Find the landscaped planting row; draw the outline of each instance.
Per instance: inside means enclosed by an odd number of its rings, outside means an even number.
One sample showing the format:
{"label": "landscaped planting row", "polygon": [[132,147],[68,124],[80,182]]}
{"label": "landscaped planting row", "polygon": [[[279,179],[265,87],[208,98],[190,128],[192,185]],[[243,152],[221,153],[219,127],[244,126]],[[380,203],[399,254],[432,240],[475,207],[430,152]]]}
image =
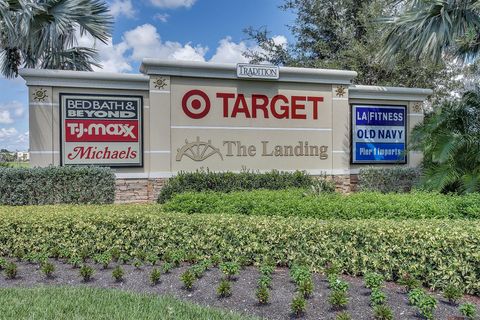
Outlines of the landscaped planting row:
{"label": "landscaped planting row", "polygon": [[208,192],[196,193],[190,192],[175,195],[170,201],[163,205],[163,209],[168,212],[201,213],[225,213],[251,215],[315,217],[321,219],[366,219],[373,218],[406,219],[444,218],[455,219],[480,219],[480,194],[471,194],[463,196],[423,192],[417,192],[405,194],[386,194],[370,192],[364,192],[347,195],[328,193],[316,195],[304,189],[291,189],[289,190],[264,190],[224,193]]}
{"label": "landscaped planting row", "polygon": [[[150,288],[154,288],[161,284],[167,276],[177,268],[182,269],[174,275],[176,282],[182,284],[181,289],[191,294],[195,291],[211,290],[212,275],[203,285],[195,285],[206,273],[217,267],[221,272],[217,272],[215,277],[222,277],[215,292],[218,299],[226,299],[236,294],[232,287],[232,283],[237,281],[242,267],[240,263],[234,261],[214,263],[212,259],[206,259],[195,261],[188,265],[184,263],[177,265],[171,262],[155,262],[153,266],[149,266],[146,275],[143,267],[151,263],[145,262],[136,266],[133,272],[130,266],[120,264],[117,258],[111,257],[111,262],[116,267],[109,267],[109,264],[101,264],[101,269],[87,261],[83,261],[81,266],[64,264],[60,261],[44,260],[33,264],[38,264],[38,272],[42,273],[45,281],[55,281],[58,272],[65,283],[72,283],[71,272],[77,270],[76,276],[80,283],[95,284],[97,273],[111,273],[110,280],[105,280],[113,285],[131,281],[126,276],[125,269],[130,269],[128,276],[138,273],[144,274],[145,279],[141,280],[136,276],[135,282],[143,282],[148,283]],[[328,285],[328,295],[323,296],[328,302],[327,309],[320,312],[336,314],[336,320],[345,320],[352,319],[350,308],[350,300],[356,299],[355,295],[365,295],[357,288],[350,292],[350,283],[346,281],[339,275],[340,269],[332,263],[325,268],[326,278]],[[316,291],[313,276],[309,268],[303,265],[293,265],[290,269],[290,280],[296,285],[291,300],[289,313],[294,316],[301,317],[308,313],[310,309],[308,305],[318,303],[318,299],[321,295],[313,299]],[[430,320],[441,311],[436,311],[439,302],[438,295],[425,291],[420,285],[420,281],[409,275],[403,275],[398,284],[405,286],[405,293],[408,297],[408,302],[422,318]],[[364,287],[370,289],[370,305],[373,310],[373,317],[377,320],[393,320],[393,311],[387,300],[387,295],[383,276],[376,273],[367,273],[364,278]],[[477,312],[477,305],[468,302],[460,303],[464,293],[463,288],[455,285],[449,285],[443,292],[444,302],[448,301],[450,313],[454,308],[467,319],[475,319]],[[269,262],[264,262],[258,268],[260,276],[257,285],[257,289],[250,292],[258,301],[257,308],[263,308],[270,304],[269,297],[269,291],[272,287],[272,275],[277,269]],[[0,281],[0,286],[14,282],[19,276],[21,282],[33,274],[18,274],[17,263],[25,270],[25,262],[20,261],[15,262],[11,259],[0,258],[0,268],[7,282]],[[396,312],[406,312],[407,306],[395,301],[394,305],[404,310]],[[235,288],[239,290],[244,290],[239,283]],[[253,268],[249,268],[246,272],[255,272]],[[396,292],[400,291],[397,285]],[[66,275],[66,270],[70,275]]]}
{"label": "landscaped planting row", "polygon": [[[322,221],[317,219],[226,215],[195,215],[158,212],[158,207],[151,206],[131,205],[127,206],[68,206],[0,208],[0,255],[22,257],[44,256],[49,257],[60,256],[77,263],[84,257],[94,257],[113,250],[122,261],[141,261],[168,257],[169,261],[180,261],[182,254],[198,258],[218,256],[228,260],[241,259],[246,264],[258,261],[270,260],[281,266],[301,261],[315,271],[322,271],[329,262],[337,264],[343,273],[360,275],[372,270],[381,274],[388,280],[396,279],[403,273],[413,274],[427,286],[439,289],[451,283],[461,284],[468,293],[480,295],[480,220],[340,220]],[[180,254],[178,248],[183,248]]]}

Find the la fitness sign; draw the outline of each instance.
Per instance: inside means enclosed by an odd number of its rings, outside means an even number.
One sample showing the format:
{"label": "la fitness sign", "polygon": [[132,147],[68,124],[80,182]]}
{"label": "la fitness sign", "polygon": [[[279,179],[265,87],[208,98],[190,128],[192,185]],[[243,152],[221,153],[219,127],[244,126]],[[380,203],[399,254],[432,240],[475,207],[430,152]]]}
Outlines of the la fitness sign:
{"label": "la fitness sign", "polygon": [[119,166],[143,166],[142,133],[142,97],[136,96],[61,94],[61,104],[60,108],[61,116],[61,129],[62,155],[61,160],[63,165],[96,165]]}

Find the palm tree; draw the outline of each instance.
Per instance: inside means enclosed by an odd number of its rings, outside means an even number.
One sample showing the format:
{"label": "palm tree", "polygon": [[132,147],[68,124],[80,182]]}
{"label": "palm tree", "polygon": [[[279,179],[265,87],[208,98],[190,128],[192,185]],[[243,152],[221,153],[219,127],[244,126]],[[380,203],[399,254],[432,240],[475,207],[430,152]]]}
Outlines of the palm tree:
{"label": "palm tree", "polygon": [[388,60],[400,53],[406,51],[418,59],[422,57],[430,58],[434,61],[438,61],[447,54],[465,59],[470,61],[476,59],[480,53],[480,0],[413,0],[406,12],[402,16],[390,19],[394,26],[387,36],[383,53],[383,59]]}
{"label": "palm tree", "polygon": [[89,34],[94,38],[106,43],[111,35],[112,17],[108,14],[109,9],[105,1],[95,0],[0,0],[0,72],[7,77],[13,77],[18,75],[18,69],[22,66],[30,68],[62,69],[71,70],[84,70],[91,71],[93,66],[98,66],[96,49],[76,46],[76,37]]}
{"label": "palm tree", "polygon": [[454,191],[463,193],[480,191],[480,93],[478,89],[464,93],[462,98],[456,101],[447,101],[436,108],[434,112],[426,117],[424,123],[414,128],[411,139],[411,149],[424,152],[424,183],[427,188],[448,192]]}

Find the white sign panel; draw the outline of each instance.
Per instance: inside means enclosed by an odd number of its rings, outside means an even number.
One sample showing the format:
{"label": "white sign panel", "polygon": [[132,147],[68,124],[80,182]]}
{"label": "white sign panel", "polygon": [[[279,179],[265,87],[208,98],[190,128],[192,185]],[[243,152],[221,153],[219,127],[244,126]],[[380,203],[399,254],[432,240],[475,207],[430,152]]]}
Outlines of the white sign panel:
{"label": "white sign panel", "polygon": [[237,78],[256,79],[268,79],[275,80],[279,79],[279,66],[262,65],[242,64],[237,64]]}

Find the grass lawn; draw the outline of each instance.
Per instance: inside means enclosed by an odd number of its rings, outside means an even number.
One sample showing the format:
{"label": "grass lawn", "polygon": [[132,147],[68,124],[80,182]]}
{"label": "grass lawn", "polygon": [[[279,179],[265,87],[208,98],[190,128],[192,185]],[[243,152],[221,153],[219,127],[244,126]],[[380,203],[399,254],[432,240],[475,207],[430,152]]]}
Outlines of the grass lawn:
{"label": "grass lawn", "polygon": [[117,290],[95,289],[83,287],[74,288],[62,287],[40,287],[32,289],[26,288],[0,289],[0,304],[1,308],[0,319],[173,319],[177,320],[190,319],[207,319],[211,320],[218,319],[254,319],[240,316],[236,314],[198,306],[190,303],[185,303],[170,297],[161,297],[154,295],[129,293]]}

